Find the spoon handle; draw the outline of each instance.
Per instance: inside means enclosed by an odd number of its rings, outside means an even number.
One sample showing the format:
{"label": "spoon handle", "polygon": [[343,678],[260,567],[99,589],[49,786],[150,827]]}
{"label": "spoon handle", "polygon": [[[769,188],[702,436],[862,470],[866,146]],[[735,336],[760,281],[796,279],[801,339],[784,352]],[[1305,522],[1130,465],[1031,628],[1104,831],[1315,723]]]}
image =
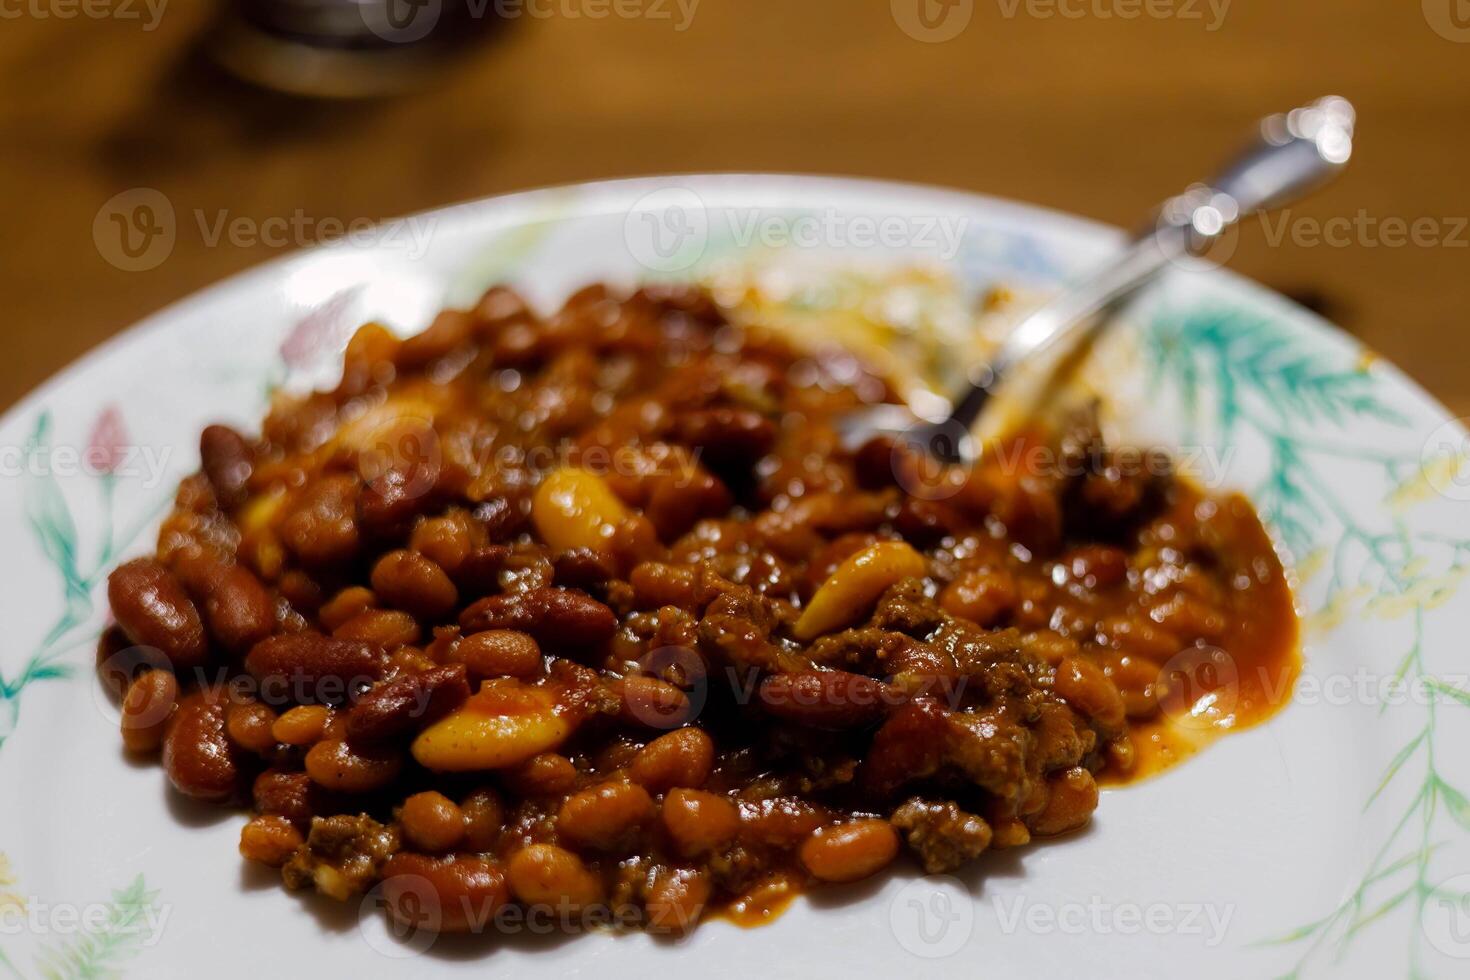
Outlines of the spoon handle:
{"label": "spoon handle", "polygon": [[1019,365],[1045,352],[1083,337],[1097,316],[1156,277],[1170,263],[1188,255],[1199,255],[1244,217],[1292,203],[1340,173],[1351,155],[1354,109],[1344,98],[1332,96],[1262,121],[1258,138],[1211,182],[1194,186],[1163,204],[1152,223],[1118,256],[1023,319],[1008,337],[994,358],[971,377],[969,387],[955,400],[947,420],[920,426],[936,438],[917,437],[956,460],[965,454],[952,437],[955,432],[969,432],[993,393]]}

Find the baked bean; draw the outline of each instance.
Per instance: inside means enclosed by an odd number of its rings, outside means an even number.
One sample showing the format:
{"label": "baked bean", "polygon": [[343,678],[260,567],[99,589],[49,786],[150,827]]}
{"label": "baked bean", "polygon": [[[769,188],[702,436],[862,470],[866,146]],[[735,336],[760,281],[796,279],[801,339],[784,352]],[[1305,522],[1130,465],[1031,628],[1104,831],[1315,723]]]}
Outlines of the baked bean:
{"label": "baked bean", "polygon": [[507,863],[508,884],[516,898],[527,905],[558,909],[566,907],[578,908],[600,904],[605,900],[601,879],[574,853],[553,845],[533,844],[514,853]]}
{"label": "baked bean", "polygon": [[513,629],[530,634],[539,644],[564,649],[582,649],[596,647],[611,637],[618,626],[617,616],[606,605],[577,590],[549,587],[531,589],[521,592],[487,597],[469,606],[460,617],[460,626],[467,633],[496,629]]}
{"label": "baked bean", "polygon": [[1003,569],[985,569],[967,570],[947,586],[940,595],[940,606],[954,616],[970,620],[984,627],[992,627],[1004,620],[1016,606],[1019,598],[1014,576]]}
{"label": "baked bean", "polygon": [[169,723],[163,745],[163,764],[173,786],[182,794],[205,802],[222,803],[233,799],[240,790],[241,771],[235,749],[225,733],[225,698],[221,692],[210,689],[199,689],[184,696]]}
{"label": "baked bean", "polygon": [[203,428],[200,441],[201,468],[213,489],[220,506],[227,510],[233,510],[245,502],[249,482],[253,469],[253,455],[247,442],[240,434],[227,426],[215,424]]}
{"label": "baked bean", "polygon": [[476,632],[462,638],[454,647],[450,655],[453,660],[465,665],[473,678],[511,677],[532,678],[541,672],[543,664],[541,651],[534,638],[523,632],[507,629],[494,629]]}
{"label": "baked bean", "polygon": [[465,846],[474,851],[488,851],[494,848],[504,824],[504,807],[495,791],[485,786],[472,792],[461,801],[460,806],[465,822]]}
{"label": "baked bean", "polygon": [[784,796],[739,803],[738,807],[743,833],[748,834],[756,841],[773,847],[786,848],[797,845],[830,820],[830,816],[824,809],[797,797]]}
{"label": "baked bean", "polygon": [[469,557],[474,547],[468,515],[462,511],[455,511],[443,516],[422,519],[416,525],[409,542],[410,549],[424,556],[438,565],[450,576],[455,575]]}
{"label": "baked bean", "polygon": [[426,503],[425,498],[432,487],[428,485],[437,474],[432,471],[433,463],[431,459],[403,466],[390,466],[373,476],[361,489],[357,501],[357,518],[365,528],[384,538],[396,537],[404,533]]}
{"label": "baked bean", "polygon": [[232,742],[244,750],[260,755],[266,754],[275,748],[277,743],[272,730],[277,716],[269,707],[257,701],[230,703],[226,710],[226,732]]}
{"label": "baked bean", "polygon": [[179,692],[177,680],[171,672],[164,670],[150,670],[140,675],[129,687],[121,705],[121,729],[123,742],[128,751],[141,754],[149,754],[159,751],[163,744],[169,720],[174,710]]}
{"label": "baked bean", "polygon": [[382,676],[386,666],[386,660],[381,649],[368,643],[328,637],[318,633],[304,631],[296,633],[275,635],[256,644],[245,658],[245,667],[260,684],[262,695],[268,698],[287,696],[296,701],[342,702],[357,688]]}
{"label": "baked bean", "polygon": [[1124,703],[1116,688],[1099,667],[1083,656],[1070,656],[1063,660],[1055,674],[1054,691],[1082,715],[1091,719],[1106,733],[1119,732],[1124,725],[1126,713]]}
{"label": "baked bean", "polygon": [[694,570],[686,567],[654,562],[644,562],[634,567],[628,575],[638,609],[650,609],[670,605],[685,607],[692,605],[695,595],[697,576]]}
{"label": "baked bean", "polygon": [[371,590],[362,586],[351,586],[341,590],[318,609],[318,618],[322,626],[332,632],[361,613],[377,606],[377,598]]}
{"label": "baked bean", "polygon": [[406,611],[423,620],[438,620],[454,609],[458,599],[457,589],[443,568],[425,556],[411,551],[399,550],[390,552],[379,559],[372,571],[371,580],[374,591],[386,604]]}
{"label": "baked bean", "polygon": [[735,838],[740,829],[740,817],[737,808],[724,797],[697,789],[677,788],[669,791],[661,808],[661,819],[665,829],[676,849],[683,857],[692,858],[714,851]]}
{"label": "baked bean", "polygon": [[353,742],[383,742],[408,735],[425,727],[456,708],[468,698],[470,693],[464,665],[455,664],[397,678],[377,685],[359,699],[346,715],[346,733]]}
{"label": "baked bean", "polygon": [[672,731],[651,741],[636,754],[629,769],[629,777],[653,793],[661,793],[676,787],[699,787],[709,776],[714,762],[714,742],[702,729],[690,727]]}
{"label": "baked bean", "polygon": [[659,729],[676,728],[689,722],[693,716],[693,706],[688,696],[681,690],[668,682],[642,674],[631,674],[619,681],[615,681],[611,686],[621,697],[620,718],[628,725]]}
{"label": "baked bean", "polygon": [[321,739],[332,716],[331,709],[320,705],[305,705],[291,708],[276,718],[271,728],[272,737],[279,743],[295,746],[310,746]]}
{"label": "baked bean", "polygon": [[654,817],[655,807],[647,791],[637,784],[621,782],[607,782],[572,795],[562,804],[557,816],[557,830],[562,837],[578,846],[603,851],[613,851],[627,845],[638,828]]}
{"label": "baked bean", "polygon": [[897,856],[898,836],[887,820],[862,819],[820,829],[802,844],[799,854],[803,866],[817,879],[833,882],[849,882],[870,876],[888,865]]}
{"label": "baked bean", "polygon": [[304,838],[297,828],[285,817],[274,815],[262,815],[254,818],[242,828],[239,845],[239,852],[245,859],[278,868],[285,864],[304,843]]}
{"label": "baked bean", "polygon": [[574,788],[578,778],[578,771],[572,761],[557,753],[541,753],[515,767],[505,770],[502,777],[506,785],[522,796],[557,796],[569,792]]}
{"label": "baked bean", "polygon": [[421,633],[418,621],[408,613],[395,610],[367,609],[335,627],[332,634],[335,638],[365,642],[386,650],[418,642]]}
{"label": "baked bean", "polygon": [[360,543],[356,514],[359,489],[356,477],[348,474],[322,476],[309,484],[301,498],[287,511],[280,528],[281,541],[308,567],[331,567],[346,564],[356,556]]}
{"label": "baked bean", "polygon": [[510,898],[503,868],[489,858],[460,854],[436,858],[400,851],[385,862],[382,869],[382,894],[390,916],[410,930],[424,929],[441,933],[481,932],[489,927],[496,913]]}
{"label": "baked bean", "polygon": [[465,815],[454,802],[436,791],[427,791],[408,796],[397,814],[406,840],[414,849],[431,854],[447,852],[458,846],[465,836]]}
{"label": "baked bean", "polygon": [[119,566],[109,577],[108,598],[118,623],[133,643],[153,647],[161,651],[175,670],[184,670],[203,666],[208,655],[202,620],[196,608],[175,576],[156,559],[139,558]]}
{"label": "baked bean", "polygon": [[1060,561],[1068,570],[1072,578],[1085,584],[1090,588],[1109,589],[1125,580],[1128,569],[1128,554],[1119,548],[1103,545],[1087,545],[1070,549]]}
{"label": "baked bean", "polygon": [[1075,767],[1048,781],[1049,797],[1038,813],[1027,821],[1030,831],[1034,834],[1045,836],[1060,834],[1073,830],[1087,823],[1098,802],[1099,794],[1093,775],[1085,768]]}
{"label": "baked bean", "polygon": [[703,871],[680,868],[667,868],[656,872],[645,899],[648,927],[651,932],[676,934],[685,932],[696,925],[711,895],[712,887],[709,874]]}
{"label": "baked bean", "polygon": [[402,767],[402,757],[399,752],[389,749],[367,749],[350,745],[344,740],[327,739],[316,743],[306,754],[305,767],[312,780],[325,789],[352,794],[368,793],[384,788],[396,779]]}

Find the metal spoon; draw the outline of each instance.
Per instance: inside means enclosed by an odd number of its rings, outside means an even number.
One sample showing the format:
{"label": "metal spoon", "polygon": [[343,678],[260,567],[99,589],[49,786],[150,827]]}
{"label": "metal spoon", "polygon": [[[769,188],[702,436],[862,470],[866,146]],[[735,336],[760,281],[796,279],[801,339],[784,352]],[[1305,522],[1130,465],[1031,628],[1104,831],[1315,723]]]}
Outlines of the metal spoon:
{"label": "metal spoon", "polygon": [[1171,262],[1188,255],[1200,256],[1240,219],[1294,202],[1335,177],[1351,157],[1355,110],[1347,100],[1332,95],[1306,106],[1262,120],[1258,138],[1213,181],[1195,186],[1164,203],[1147,229],[1122,254],[1022,319],[989,363],[972,372],[968,387],[957,394],[946,417],[922,419],[906,406],[882,405],[854,412],[838,422],[843,445],[854,449],[877,435],[895,436],[946,463],[972,462],[978,453],[973,426],[1000,386],[1043,353],[1057,353],[1089,336],[1099,317],[1158,276]]}

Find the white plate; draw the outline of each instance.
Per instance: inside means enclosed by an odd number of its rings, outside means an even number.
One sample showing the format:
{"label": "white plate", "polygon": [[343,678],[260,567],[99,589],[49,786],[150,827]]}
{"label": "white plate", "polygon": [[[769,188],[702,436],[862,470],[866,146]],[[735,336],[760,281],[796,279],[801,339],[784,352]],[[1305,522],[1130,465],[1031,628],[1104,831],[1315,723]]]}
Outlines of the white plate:
{"label": "white plate", "polygon": [[[675,967],[713,977],[907,976],[920,969],[956,976],[1271,976],[1275,975],[1464,976],[1470,955],[1470,685],[1465,651],[1470,601],[1456,593],[1470,546],[1463,428],[1402,375],[1306,312],[1225,272],[1176,270],[1133,309],[1093,362],[1120,432],[1196,455],[1213,482],[1249,492],[1302,572],[1307,668],[1293,702],[1268,724],[1227,738],[1160,778],[1105,794],[1089,832],[987,860],[960,882],[900,875],[799,903],[770,927],[749,932],[715,921],[678,944],[636,935],[436,943],[413,962],[393,962],[416,951],[387,937],[382,915],[293,899],[235,855],[240,815],[202,810],[170,796],[158,767],[127,762],[90,664],[106,608],[98,587],[117,556],[145,552],[176,480],[196,467],[197,431],[210,420],[255,427],[270,385],[326,377],[348,329],[370,317],[415,330],[443,303],[469,300],[491,281],[506,279],[546,305],[587,281],[687,276],[753,259],[779,260],[799,305],[820,307],[850,293],[818,287],[824,268],[860,266],[879,280],[914,261],[938,264],[969,293],[1000,282],[1043,291],[1117,247],[1117,233],[1053,213],[970,195],[888,184],[814,178],[724,176],[605,183],[504,197],[431,213],[359,243],[296,254],[192,296],[91,354],[21,403],[0,421],[0,582],[6,635],[0,665],[0,975],[82,977],[117,971],[160,977],[366,974],[385,970],[638,978]],[[902,288],[882,294],[900,319],[913,312]]]}

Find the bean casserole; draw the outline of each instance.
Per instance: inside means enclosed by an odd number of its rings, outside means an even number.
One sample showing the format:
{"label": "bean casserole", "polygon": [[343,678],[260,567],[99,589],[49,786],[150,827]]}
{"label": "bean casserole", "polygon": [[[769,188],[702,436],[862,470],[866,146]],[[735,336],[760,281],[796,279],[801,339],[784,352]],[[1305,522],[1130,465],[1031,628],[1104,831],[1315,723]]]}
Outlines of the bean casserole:
{"label": "bean casserole", "polygon": [[1090,421],[1020,435],[972,469],[940,469],[888,440],[845,452],[833,429],[843,412],[896,397],[892,385],[847,353],[798,349],[776,332],[734,321],[701,288],[649,287],[625,295],[593,285],[544,318],[503,286],[404,340],[371,323],[350,339],[338,387],[304,396],[278,394],[257,438],[214,424],[201,434],[202,470],[182,483],[153,555],[121,565],[108,584],[115,621],[98,650],[102,676],[122,696],[122,738],[132,753],[158,753],[175,790],[200,801],[252,809],[239,841],[245,859],[279,869],[286,886],[345,900],[377,890],[392,917],[436,932],[495,931],[499,915],[549,908],[574,925],[598,910],[616,924],[677,933],[712,914],[758,923],[812,883],[862,880],[906,855],[927,873],[954,872],[985,854],[1083,828],[1098,803],[1099,786],[1163,768],[1211,737],[1269,715],[1296,677],[1296,624],[1287,579],[1257,516],[1242,496],[1205,494],[1156,453],[1120,454],[1104,446]]}

